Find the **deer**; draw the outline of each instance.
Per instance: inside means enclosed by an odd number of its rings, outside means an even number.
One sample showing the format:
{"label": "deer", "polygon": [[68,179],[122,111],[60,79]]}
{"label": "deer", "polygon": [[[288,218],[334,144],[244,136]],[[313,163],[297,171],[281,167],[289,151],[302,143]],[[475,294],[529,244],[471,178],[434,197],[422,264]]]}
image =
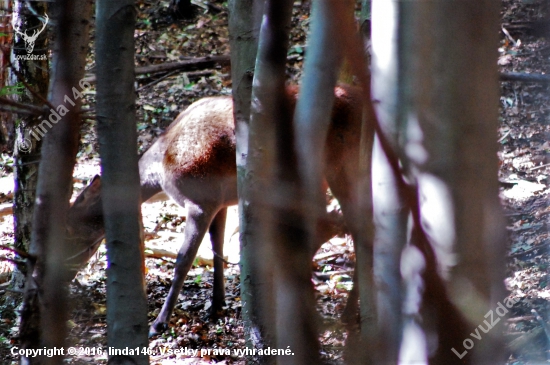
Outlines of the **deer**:
{"label": "deer", "polygon": [[[225,219],[228,206],[238,204],[237,189],[236,154],[233,109],[233,102],[230,96],[205,97],[192,104],[176,118],[168,128],[142,156],[139,161],[139,169],[142,203],[163,191],[178,204],[187,207],[188,213],[183,242],[178,252],[174,272],[174,277],[166,300],[158,316],[150,327],[149,335],[153,336],[166,330],[187,274],[191,267],[203,237],[209,231],[214,254],[214,279],[211,312],[212,316],[223,307],[225,294],[223,271],[223,250]],[[339,201],[346,227],[354,238],[360,228],[356,226],[358,220],[354,218],[354,194],[359,177],[359,153],[362,112],[361,103],[362,97],[360,88],[340,84],[335,89],[334,105],[324,153],[325,167],[325,182]],[[69,210],[67,233],[69,237],[71,255],[70,260],[75,267],[82,266],[96,251],[104,234],[104,229],[101,199],[101,178],[96,176],[77,198]],[[327,216],[326,221],[331,224],[320,224],[320,236],[330,239],[341,226],[337,218]],[[295,107],[298,92],[297,86],[289,86],[286,93]]]}

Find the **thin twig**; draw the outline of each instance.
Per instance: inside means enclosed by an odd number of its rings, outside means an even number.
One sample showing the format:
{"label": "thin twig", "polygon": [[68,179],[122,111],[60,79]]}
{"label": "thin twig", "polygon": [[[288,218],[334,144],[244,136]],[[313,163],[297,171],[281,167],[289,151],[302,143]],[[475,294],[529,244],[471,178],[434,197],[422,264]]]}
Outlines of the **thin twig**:
{"label": "thin twig", "polygon": [[148,256],[146,252],[145,254],[146,259],[147,258],[151,258],[163,261],[164,263],[175,264],[175,261],[173,260],[167,259],[163,257],[152,256]]}
{"label": "thin twig", "polygon": [[219,258],[225,263],[229,265],[229,264],[232,265],[239,265],[239,262],[235,263],[232,263],[228,261],[221,256],[217,253],[212,250],[213,255]]}
{"label": "thin twig", "polygon": [[26,262],[18,260],[9,258],[2,256],[0,256],[0,261],[5,261],[10,262],[17,266],[18,267],[24,266]]}
{"label": "thin twig", "polygon": [[0,111],[17,114],[27,115],[36,116],[36,113],[26,110],[19,109],[15,107],[9,106],[4,106],[0,105]]}
{"label": "thin twig", "polygon": [[[14,165],[19,166],[24,166],[28,165],[37,164],[41,161],[38,159],[39,160],[34,160],[18,163],[14,163]],[[41,156],[41,154],[37,155],[40,156]]]}
{"label": "thin twig", "polygon": [[543,253],[548,251],[548,245],[538,245],[536,246],[531,248],[520,252],[512,253],[509,254],[508,257],[513,258],[526,256],[532,254],[536,252],[538,253],[539,252]]}
{"label": "thin twig", "polygon": [[13,247],[4,245],[0,245],[0,249],[7,250],[17,254],[18,255],[24,258],[30,258],[30,255],[26,252]]}
{"label": "thin twig", "polygon": [[[525,82],[546,83],[550,83],[550,75],[544,74],[525,73],[509,72],[505,72],[499,74],[500,81],[514,81]],[[521,98],[521,93],[520,96]]]}
{"label": "thin twig", "polygon": [[[223,66],[231,64],[229,55],[219,55],[217,56],[211,56],[198,58],[194,58],[182,61],[165,63],[154,65],[143,66],[135,68],[134,73],[135,75],[167,72],[175,70],[188,71],[199,69],[203,69],[214,68],[216,65]],[[84,78],[84,80],[90,83],[96,83],[96,75],[92,74]]]}
{"label": "thin twig", "polygon": [[546,163],[548,164],[545,164],[537,166],[530,168],[530,171],[532,171],[547,167],[548,166],[550,166],[550,163]]}
{"label": "thin twig", "polygon": [[498,143],[502,142],[511,132],[512,131],[511,129],[507,131],[498,141]]}
{"label": "thin twig", "polygon": [[177,70],[173,70],[175,71],[168,72],[168,73],[149,83],[137,89],[136,92],[139,92],[156,84],[177,73],[181,71]]}
{"label": "thin twig", "polygon": [[514,45],[515,46],[517,47],[518,46],[518,42],[515,40],[514,39],[507,30],[503,27],[501,27],[501,28],[503,32],[506,36]]}
{"label": "thin twig", "polygon": [[46,111],[42,107],[38,107],[33,105],[22,103],[2,97],[0,97],[0,105],[2,104],[11,106],[31,112],[35,115],[41,115]]}

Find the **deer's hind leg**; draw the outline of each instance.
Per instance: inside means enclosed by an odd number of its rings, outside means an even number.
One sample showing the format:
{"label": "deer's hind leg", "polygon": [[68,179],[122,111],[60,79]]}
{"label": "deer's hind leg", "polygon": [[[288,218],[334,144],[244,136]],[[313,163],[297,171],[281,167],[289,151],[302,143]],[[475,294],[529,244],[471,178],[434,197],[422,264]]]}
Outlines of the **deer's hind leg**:
{"label": "deer's hind leg", "polygon": [[187,274],[191,267],[203,238],[213,219],[219,210],[219,206],[203,206],[190,202],[186,202],[188,213],[184,236],[184,241],[178,252],[172,284],[165,302],[158,316],[151,326],[149,333],[150,336],[158,334],[166,330],[175,305]]}

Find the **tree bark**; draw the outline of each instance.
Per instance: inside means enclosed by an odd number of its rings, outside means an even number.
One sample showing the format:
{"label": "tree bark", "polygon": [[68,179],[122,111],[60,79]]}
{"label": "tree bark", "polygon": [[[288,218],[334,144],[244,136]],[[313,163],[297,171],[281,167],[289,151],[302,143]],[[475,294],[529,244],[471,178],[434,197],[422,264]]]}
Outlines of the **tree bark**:
{"label": "tree bark", "polygon": [[[486,141],[494,140],[498,117],[498,92],[495,45],[497,44],[498,4],[490,1],[412,2],[379,2],[373,5],[373,46],[375,58],[374,70],[385,77],[377,80],[378,99],[382,100],[380,111],[390,122],[379,136],[381,146],[390,163],[396,183],[407,193],[402,195],[412,216],[413,228],[410,241],[415,248],[405,253],[401,260],[408,291],[404,307],[409,316],[403,333],[419,332],[413,324],[420,308],[425,339],[437,334],[438,346],[429,364],[498,363],[500,329],[488,324],[490,331],[474,348],[464,350],[463,343],[488,312],[504,299],[502,284],[502,243],[504,239],[498,196],[496,143],[487,145]],[[426,340],[413,343],[420,336],[404,336],[404,348],[417,348],[416,357],[400,360],[424,362],[428,354]],[[425,232],[429,226],[431,239],[447,251],[434,252]],[[400,176],[400,169],[420,188],[407,187]],[[399,136],[393,139],[394,154],[384,136]],[[440,276],[441,271],[451,273],[446,284]],[[457,255],[449,257],[454,242]],[[415,256],[415,249],[422,251],[423,259]],[[438,263],[447,264],[441,269],[437,268]],[[388,355],[396,356],[393,349]]]}
{"label": "tree bark", "polygon": [[[29,138],[31,129],[38,124],[41,118],[37,116],[18,116],[11,114],[1,121],[12,126],[6,126],[6,130],[15,130],[16,143],[13,147],[14,167],[14,198],[13,203],[15,248],[25,252],[29,251],[31,239],[32,219],[34,209],[36,188],[38,180],[38,164],[42,144],[40,140]],[[6,66],[11,63],[12,67],[9,71],[9,86],[21,85],[22,81],[35,86],[35,92],[43,99],[47,98],[49,76],[47,59],[29,62],[25,60],[17,59],[17,55],[26,55],[25,42],[21,36],[14,36],[10,60],[3,60]],[[29,283],[25,284],[25,278],[27,274],[32,274],[32,266],[29,271],[23,272],[16,269],[12,276],[11,287],[16,290],[22,290],[25,286],[21,316],[20,329],[20,348],[32,349],[40,347],[40,311],[36,288]],[[23,29],[39,26],[40,20],[25,7],[25,2],[15,1],[13,7],[13,14],[18,14],[16,26]],[[20,92],[9,93],[6,97],[18,102],[36,105],[42,105],[43,101],[34,95],[27,88]],[[46,33],[36,39],[35,47],[45,53],[48,43]],[[38,13],[44,14],[48,8],[44,5],[34,7]],[[9,292],[6,295],[6,302],[17,300],[13,294]],[[10,53],[2,52],[3,56]]]}
{"label": "tree bark", "polygon": [[[261,257],[275,257],[274,262],[264,262],[259,272],[262,285],[261,315],[269,345],[274,344],[278,348],[289,348],[294,356],[278,357],[278,363],[289,364],[319,363],[319,349],[315,319],[309,264],[311,249],[308,240],[305,215],[309,207],[301,206],[302,196],[315,187],[309,186],[300,191],[300,177],[295,150],[291,111],[284,89],[285,79],[284,75],[288,37],[287,28],[291,13],[291,1],[276,7],[268,0],[262,28],[254,83],[250,138],[249,171],[255,172],[258,178],[252,192],[252,201],[258,205],[259,219],[255,227],[261,234],[261,244],[258,251]],[[320,176],[312,177],[308,173],[304,186],[316,179],[315,186],[321,180]],[[332,91],[336,78],[334,74],[328,91],[332,94],[327,98],[333,98]],[[302,156],[310,158],[311,149],[307,149]],[[316,221],[313,217],[311,226],[317,228]],[[322,144],[327,139],[321,131]],[[313,200],[321,194],[313,194]],[[328,105],[330,116],[331,108],[330,101]],[[312,241],[317,236],[313,232]],[[306,108],[312,104],[305,103]]]}
{"label": "tree bark", "polygon": [[[498,43],[499,4],[489,0],[481,1],[419,2],[402,7],[409,19],[408,37],[404,37],[403,60],[408,64],[403,73],[403,80],[409,80],[401,87],[408,92],[405,99],[406,115],[415,115],[418,121],[404,120],[415,128],[419,128],[423,141],[411,139],[409,144],[418,143],[425,149],[425,158],[413,153],[410,158],[419,169],[422,189],[431,188],[425,204],[434,204],[433,200],[447,201],[446,216],[432,218],[428,223],[433,229],[432,237],[442,236],[441,231],[446,225],[450,226],[447,232],[454,232],[454,248],[456,264],[450,268],[447,290],[450,300],[465,318],[472,331],[483,322],[484,315],[506,297],[503,284],[503,252],[506,240],[498,195],[496,130],[498,125],[498,105],[499,95],[496,47]],[[462,345],[465,338],[450,338],[451,343],[444,343],[447,329],[440,325],[438,334],[441,343],[433,363],[459,363],[458,358],[448,348],[454,348],[459,353],[466,352],[460,362],[479,364],[503,362],[500,343],[501,327],[492,328],[476,346],[467,352]],[[449,318],[439,318],[445,325]]]}
{"label": "tree bark", "polygon": [[[374,271],[377,293],[378,327],[380,332],[379,343],[380,360],[384,362],[397,362],[402,338],[403,324],[402,312],[403,290],[400,268],[402,250],[407,241],[407,219],[409,214],[403,193],[399,188],[398,181],[389,164],[378,138],[375,138],[373,155],[373,201],[375,232],[374,249]],[[399,104],[401,97],[398,86],[399,74],[399,48],[396,40],[400,24],[399,2],[388,2],[376,0],[372,2],[372,51],[373,99],[382,101],[376,106],[378,117],[385,137],[400,157],[402,152],[397,148],[398,142],[404,133],[400,124]]]}
{"label": "tree bark", "polygon": [[[6,3],[7,7],[0,12],[3,16],[0,22],[0,94],[5,94],[9,87],[9,68],[11,52],[13,49],[13,30],[10,17],[4,15],[7,14],[13,14],[13,0]],[[15,123],[14,122],[7,113],[0,113],[0,152],[13,152],[13,144]]]}
{"label": "tree bark", "polygon": [[[48,101],[53,106],[47,119],[52,129],[46,129],[39,168],[39,179],[37,188],[36,207],[33,218],[33,227],[30,253],[38,259],[32,278],[27,279],[27,287],[32,288],[35,284],[41,292],[40,305],[42,346],[47,348],[64,347],[66,336],[66,323],[68,312],[66,296],[66,277],[64,237],[66,224],[66,215],[72,190],[72,174],[78,146],[81,96],[75,98],[74,89],[79,92],[79,80],[83,77],[89,39],[88,31],[91,3],[87,1],[79,3],[61,0],[55,4],[56,34],[52,64],[53,69]],[[62,356],[41,359],[44,364],[62,364]]]}
{"label": "tree bark", "polygon": [[[303,80],[294,116],[294,131],[280,131],[277,135],[287,137],[294,136],[294,146],[286,146],[281,143],[276,148],[288,150],[279,161],[277,168],[288,170],[287,176],[281,176],[278,186],[287,186],[295,183],[298,188],[297,193],[293,200],[297,206],[298,218],[284,211],[279,220],[294,218],[296,228],[280,227],[290,232],[295,231],[296,239],[278,240],[276,250],[279,254],[278,273],[275,283],[277,294],[277,347],[282,348],[290,347],[297,354],[302,355],[294,362],[289,359],[288,364],[315,363],[319,361],[319,348],[316,318],[310,314],[315,313],[315,307],[309,262],[312,250],[318,246],[319,239],[317,231],[321,219],[326,213],[325,192],[321,184],[324,174],[324,153],[328,130],[331,120],[334,101],[334,89],[343,57],[342,44],[333,32],[340,24],[339,13],[332,0],[319,0],[312,4],[311,27],[308,39],[309,49],[305,59]],[[307,357],[302,351],[309,352]],[[286,295],[279,295],[284,290]],[[353,3],[347,0],[348,6]]]}
{"label": "tree bark", "polygon": [[[261,325],[258,300],[261,296],[257,283],[259,266],[257,244],[258,238],[252,228],[257,218],[254,207],[249,205],[251,188],[255,184],[254,175],[249,175],[247,169],[248,147],[251,97],[255,63],[258,45],[258,40],[261,17],[263,10],[263,1],[253,0],[231,0],[228,5],[229,17],[229,29],[231,50],[231,64],[232,90],[234,102],[234,113],[236,140],[236,153],[238,185],[241,257],[240,261],[242,310],[246,342],[248,348],[262,348],[265,335]],[[253,358],[248,360],[253,363]]]}
{"label": "tree bark", "polygon": [[[117,349],[133,348],[144,349],[148,346],[147,306],[143,266],[143,245],[140,222],[140,187],[137,150],[137,133],[135,113],[134,66],[134,35],[136,16],[134,0],[98,0],[96,7],[97,29],[96,48],[98,77],[97,82],[97,114],[103,185],[102,196],[106,235],[108,261],[107,280],[107,304],[108,346]],[[108,361],[119,364],[148,364],[148,356],[143,352],[129,356],[111,355]]]}

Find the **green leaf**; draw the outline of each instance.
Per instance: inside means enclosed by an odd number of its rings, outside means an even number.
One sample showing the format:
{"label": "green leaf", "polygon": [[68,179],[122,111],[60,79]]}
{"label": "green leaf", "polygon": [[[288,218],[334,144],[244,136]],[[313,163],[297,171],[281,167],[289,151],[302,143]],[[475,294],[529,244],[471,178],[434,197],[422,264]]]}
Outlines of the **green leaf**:
{"label": "green leaf", "polygon": [[25,87],[23,83],[19,82],[14,85],[11,85],[5,86],[0,89],[0,96],[13,95],[21,95],[25,89]]}

